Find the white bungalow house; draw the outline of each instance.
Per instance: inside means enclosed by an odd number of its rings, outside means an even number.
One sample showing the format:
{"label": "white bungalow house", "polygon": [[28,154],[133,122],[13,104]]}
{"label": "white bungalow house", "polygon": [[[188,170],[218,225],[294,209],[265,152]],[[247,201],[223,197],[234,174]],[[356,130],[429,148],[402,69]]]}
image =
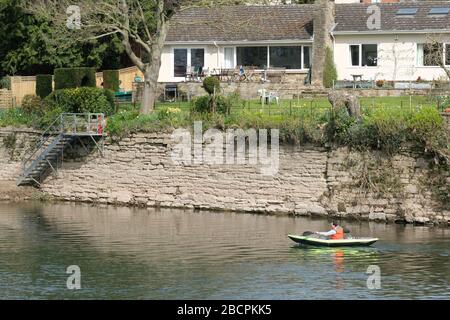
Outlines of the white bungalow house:
{"label": "white bungalow house", "polygon": [[[317,0],[315,5],[243,6],[208,8],[194,8],[181,12],[173,19],[162,56],[162,61],[159,82],[186,82],[186,74],[191,68],[200,67],[209,74],[221,69],[231,69],[241,66],[253,66],[258,73],[264,70],[282,68],[289,80],[303,82],[320,77],[324,59],[324,47],[332,47],[339,80],[351,80],[356,76],[361,76],[363,80],[378,80],[409,81],[438,79],[445,76],[444,70],[429,58],[438,49],[446,63],[450,67],[450,1],[403,2],[399,3],[377,3],[381,14],[380,27],[375,29],[367,22],[373,12],[367,8],[374,4],[354,3],[335,4],[333,1]],[[441,44],[432,49],[428,45],[431,40]],[[312,77],[307,77],[310,67],[312,71]]]}

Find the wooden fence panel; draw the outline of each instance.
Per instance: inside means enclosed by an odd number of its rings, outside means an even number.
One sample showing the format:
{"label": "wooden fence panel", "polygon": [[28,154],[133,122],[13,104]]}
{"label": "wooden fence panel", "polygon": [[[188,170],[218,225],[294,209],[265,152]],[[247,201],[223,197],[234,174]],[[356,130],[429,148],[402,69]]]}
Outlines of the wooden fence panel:
{"label": "wooden fence panel", "polygon": [[14,106],[20,106],[25,95],[35,95],[36,89],[36,76],[12,76],[11,79],[11,91],[12,93]]}
{"label": "wooden fence panel", "polygon": [[11,108],[13,105],[13,98],[12,93],[10,90],[6,89],[0,89],[0,109],[7,108]]}

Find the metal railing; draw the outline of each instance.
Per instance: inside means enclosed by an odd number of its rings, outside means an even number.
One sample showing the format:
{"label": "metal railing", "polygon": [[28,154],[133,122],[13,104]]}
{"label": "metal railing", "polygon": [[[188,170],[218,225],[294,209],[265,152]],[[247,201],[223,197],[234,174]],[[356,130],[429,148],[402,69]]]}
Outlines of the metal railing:
{"label": "metal railing", "polygon": [[55,119],[52,123],[41,135],[38,141],[32,149],[30,154],[22,159],[23,170],[25,171],[28,166],[35,160],[35,157],[39,157],[38,153],[45,145],[51,145],[50,139],[55,137],[56,135],[95,136],[99,136],[103,135],[105,124],[105,118],[103,113],[63,113]]}
{"label": "metal railing", "polygon": [[105,118],[103,113],[64,113],[60,115],[60,133],[74,135],[103,135],[104,131],[104,122]]}
{"label": "metal railing", "polygon": [[450,90],[450,82],[428,81],[404,81],[396,80],[398,81],[370,80],[333,80],[333,89],[389,89],[412,90]]}

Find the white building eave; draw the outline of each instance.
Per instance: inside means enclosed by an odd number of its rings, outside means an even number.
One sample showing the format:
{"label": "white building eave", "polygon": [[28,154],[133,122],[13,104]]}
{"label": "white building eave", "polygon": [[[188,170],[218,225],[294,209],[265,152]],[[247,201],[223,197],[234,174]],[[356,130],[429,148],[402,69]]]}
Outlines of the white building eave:
{"label": "white building eave", "polygon": [[450,30],[436,29],[428,29],[426,30],[384,30],[362,31],[335,31],[334,30],[333,35],[381,35],[404,34],[450,34]]}
{"label": "white building eave", "polygon": [[190,45],[188,46],[197,45],[221,45],[225,46],[242,45],[258,45],[262,44],[266,45],[275,44],[293,44],[300,43],[298,44],[304,43],[308,44],[313,42],[313,38],[309,39],[293,39],[273,40],[269,40],[249,41],[245,40],[237,41],[166,41],[164,45]]}

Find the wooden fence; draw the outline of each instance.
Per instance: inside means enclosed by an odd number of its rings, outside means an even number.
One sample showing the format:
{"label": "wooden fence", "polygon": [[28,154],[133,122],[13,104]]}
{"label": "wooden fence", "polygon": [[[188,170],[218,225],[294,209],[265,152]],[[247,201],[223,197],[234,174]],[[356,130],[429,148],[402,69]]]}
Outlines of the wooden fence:
{"label": "wooden fence", "polygon": [[[0,108],[3,107],[20,106],[25,95],[35,95],[36,87],[36,76],[11,76],[11,89],[9,95],[11,96],[8,98],[1,98],[8,95],[6,93],[2,93],[0,97]],[[132,91],[134,79],[136,75],[140,76],[143,80],[143,74],[139,71],[137,67],[132,67],[119,70],[119,78],[121,82],[120,87],[122,89],[125,91]],[[100,72],[96,74],[96,81],[97,87],[101,87],[103,80],[103,74],[104,73]],[[10,99],[11,102],[7,104],[3,99]]]}
{"label": "wooden fence", "polygon": [[13,98],[12,93],[10,90],[6,89],[0,89],[0,109],[5,108],[9,108],[13,106]]}

